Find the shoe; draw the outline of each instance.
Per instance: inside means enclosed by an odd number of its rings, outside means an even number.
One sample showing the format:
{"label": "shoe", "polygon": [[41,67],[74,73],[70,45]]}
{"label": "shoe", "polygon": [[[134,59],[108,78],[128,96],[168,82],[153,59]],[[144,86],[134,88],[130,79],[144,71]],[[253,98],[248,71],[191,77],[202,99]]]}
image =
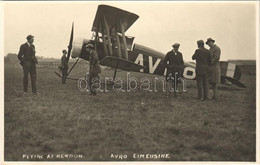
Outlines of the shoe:
{"label": "shoe", "polygon": [[32,94],[34,95],[39,95],[41,94],[36,92],[34,93]]}
{"label": "shoe", "polygon": [[29,93],[27,92],[23,92],[23,95],[27,95]]}
{"label": "shoe", "polygon": [[204,101],[210,99],[208,98],[203,98]]}
{"label": "shoe", "polygon": [[213,96],[211,99],[212,100],[216,100],[217,98]]}
{"label": "shoe", "polygon": [[92,93],[88,94],[91,95],[92,95]]}

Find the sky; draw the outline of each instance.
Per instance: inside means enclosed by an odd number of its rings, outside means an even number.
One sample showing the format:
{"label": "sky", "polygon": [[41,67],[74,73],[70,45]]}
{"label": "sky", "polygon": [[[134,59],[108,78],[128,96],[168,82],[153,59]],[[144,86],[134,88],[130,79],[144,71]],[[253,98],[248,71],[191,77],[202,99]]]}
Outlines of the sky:
{"label": "sky", "polygon": [[60,58],[62,55],[62,50],[68,46],[72,22],[74,22],[74,38],[83,38],[90,39],[92,35],[91,29],[95,16],[98,5],[105,4],[123,9],[139,15],[139,19],[126,31],[126,35],[135,37],[134,42],[151,48],[166,54],[166,53],[172,49],[171,45],[176,42],[181,44],[180,49],[183,55],[184,60],[191,61],[191,57],[197,48],[196,41],[201,39],[205,40],[210,37],[214,39],[216,44],[221,48],[221,60],[238,59],[256,59],[256,48],[258,44],[257,38],[258,32],[258,10],[259,2],[195,2],[171,2],[167,1],[161,2],[118,2],[105,1],[103,2],[98,1],[86,2],[79,1],[69,2],[50,2],[3,2],[4,14],[4,56],[8,53],[18,53],[20,45],[26,42],[26,36],[30,34],[35,36],[36,56]]}

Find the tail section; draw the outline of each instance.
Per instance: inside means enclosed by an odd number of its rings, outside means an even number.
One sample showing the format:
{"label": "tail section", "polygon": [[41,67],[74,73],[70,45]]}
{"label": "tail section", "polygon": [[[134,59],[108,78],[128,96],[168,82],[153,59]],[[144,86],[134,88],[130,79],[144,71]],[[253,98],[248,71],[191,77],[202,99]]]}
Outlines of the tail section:
{"label": "tail section", "polygon": [[241,71],[239,67],[234,63],[228,62],[222,62],[224,61],[220,62],[221,74],[221,83],[227,85],[229,85],[231,83],[243,88],[246,88],[246,86],[242,83],[239,81],[241,77]]}

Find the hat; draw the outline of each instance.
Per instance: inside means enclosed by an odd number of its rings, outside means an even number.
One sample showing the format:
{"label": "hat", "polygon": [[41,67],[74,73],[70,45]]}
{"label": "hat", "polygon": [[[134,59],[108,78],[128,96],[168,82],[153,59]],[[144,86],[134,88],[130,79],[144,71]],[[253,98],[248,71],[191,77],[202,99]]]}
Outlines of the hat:
{"label": "hat", "polygon": [[207,45],[210,41],[214,42],[216,41],[211,38],[208,38],[206,42]]}
{"label": "hat", "polygon": [[29,35],[25,38],[28,40],[32,39],[33,38],[35,37],[31,35]]}
{"label": "hat", "polygon": [[95,47],[91,44],[89,44],[85,46],[87,47],[85,48],[93,48]]}
{"label": "hat", "polygon": [[175,43],[171,46],[174,47],[179,47],[181,45],[179,43]]}
{"label": "hat", "polygon": [[68,52],[64,49],[63,51],[62,49],[62,53],[66,53]]}
{"label": "hat", "polygon": [[204,41],[202,40],[198,40],[197,42],[198,46],[200,44],[204,44]]}

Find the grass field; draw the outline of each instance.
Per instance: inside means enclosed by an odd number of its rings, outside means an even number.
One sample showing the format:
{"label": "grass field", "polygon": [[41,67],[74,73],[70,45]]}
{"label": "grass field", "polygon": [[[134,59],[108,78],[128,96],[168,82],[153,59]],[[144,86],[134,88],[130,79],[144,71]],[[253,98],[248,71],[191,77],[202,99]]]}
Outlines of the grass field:
{"label": "grass field", "polygon": [[[41,95],[32,95],[31,91],[27,96],[22,96],[22,68],[14,68],[5,66],[5,103],[4,116],[5,120],[4,133],[4,157],[5,161],[14,161],[43,160],[48,161],[73,160],[77,161],[100,160],[123,160],[116,158],[111,158],[111,154],[115,155],[120,154],[127,155],[127,160],[140,160],[193,161],[255,161],[256,147],[256,75],[243,75],[241,81],[248,87],[244,89],[233,86],[219,86],[219,100],[196,101],[197,91],[195,81],[187,81],[187,91],[182,93],[179,98],[169,97],[162,91],[148,93],[138,90],[134,92],[116,92],[112,91],[100,93],[95,97],[89,95],[85,92],[80,92],[77,86],[77,81],[68,80],[66,85],[62,85],[60,80],[54,73],[55,69],[38,67],[38,90]],[[170,158],[151,159],[133,158],[133,154],[169,154]],[[47,159],[47,154],[63,154],[84,155],[80,158],[55,158]],[[24,154],[44,155],[43,158],[34,157],[29,159]],[[83,76],[84,71],[73,72],[71,77]],[[112,76],[112,71],[106,70],[101,74]],[[119,72],[119,76],[125,76],[125,72]],[[141,74],[130,73],[140,78]]]}

